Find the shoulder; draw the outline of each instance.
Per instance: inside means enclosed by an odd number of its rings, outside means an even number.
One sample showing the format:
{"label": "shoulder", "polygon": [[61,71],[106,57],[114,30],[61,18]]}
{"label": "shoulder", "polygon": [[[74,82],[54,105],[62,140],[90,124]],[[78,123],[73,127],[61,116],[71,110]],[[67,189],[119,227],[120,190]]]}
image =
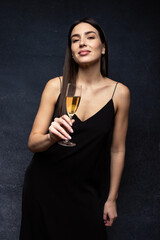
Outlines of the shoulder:
{"label": "shoulder", "polygon": [[120,111],[120,109],[125,112],[129,112],[128,111],[130,107],[130,90],[127,85],[120,83],[122,82],[118,82],[117,87],[117,91],[115,95],[115,98],[117,106],[117,110],[119,109]]}
{"label": "shoulder", "polygon": [[53,102],[57,102],[56,101],[60,93],[60,81],[59,77],[55,77],[55,78],[50,79],[47,81],[42,94],[42,97],[46,97],[48,99],[52,99]]}
{"label": "shoulder", "polygon": [[47,89],[48,88],[51,88],[53,90],[61,92],[60,91],[60,84],[62,81],[62,76],[59,76],[48,80],[46,84]]}
{"label": "shoulder", "polygon": [[129,108],[130,102],[130,94],[131,96],[130,90],[127,85],[124,84],[120,82],[112,80],[111,78],[110,80],[112,86],[113,84],[113,88],[116,88],[114,94],[114,104],[116,109],[118,110],[118,108],[125,108],[123,107]]}
{"label": "shoulder", "polygon": [[116,88],[115,91],[114,97],[117,98],[126,97],[130,97],[130,89],[124,84],[120,82],[113,80],[109,78],[108,77],[108,81],[109,81],[112,88],[112,89]]}
{"label": "shoulder", "polygon": [[125,98],[129,98],[130,96],[130,89],[128,88],[129,87],[120,82],[118,82],[117,87],[117,97],[121,98],[121,97]]}

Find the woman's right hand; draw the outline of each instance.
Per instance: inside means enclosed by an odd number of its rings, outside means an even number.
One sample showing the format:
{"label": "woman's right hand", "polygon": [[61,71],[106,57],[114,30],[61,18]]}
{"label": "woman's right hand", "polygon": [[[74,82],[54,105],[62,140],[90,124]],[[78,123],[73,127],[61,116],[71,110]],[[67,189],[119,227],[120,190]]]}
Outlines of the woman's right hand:
{"label": "woman's right hand", "polygon": [[58,118],[55,118],[53,122],[51,124],[49,128],[49,136],[51,140],[58,141],[61,139],[66,140],[71,139],[71,135],[70,137],[69,133],[73,133],[72,124],[73,124],[75,120],[74,119],[70,120],[70,118],[66,115],[64,115]]}

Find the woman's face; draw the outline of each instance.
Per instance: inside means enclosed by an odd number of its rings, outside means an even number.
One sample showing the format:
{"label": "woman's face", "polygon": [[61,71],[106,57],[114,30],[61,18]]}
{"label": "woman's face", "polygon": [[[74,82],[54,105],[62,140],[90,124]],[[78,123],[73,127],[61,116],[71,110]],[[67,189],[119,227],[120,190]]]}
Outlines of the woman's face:
{"label": "woman's face", "polygon": [[104,44],[102,44],[98,31],[91,25],[87,23],[80,23],[74,27],[71,33],[71,50],[74,60],[80,65],[86,65],[97,62],[100,62],[101,56],[101,55],[105,53],[105,49]]}

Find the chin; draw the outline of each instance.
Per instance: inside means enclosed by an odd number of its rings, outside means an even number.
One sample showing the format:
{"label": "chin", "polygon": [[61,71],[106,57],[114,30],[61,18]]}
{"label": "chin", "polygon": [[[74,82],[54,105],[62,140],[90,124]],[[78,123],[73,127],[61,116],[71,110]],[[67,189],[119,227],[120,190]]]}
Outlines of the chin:
{"label": "chin", "polygon": [[100,62],[99,58],[97,61],[97,59],[95,60],[90,60],[78,61],[77,64],[81,67],[88,67],[92,65],[99,64],[99,60]]}

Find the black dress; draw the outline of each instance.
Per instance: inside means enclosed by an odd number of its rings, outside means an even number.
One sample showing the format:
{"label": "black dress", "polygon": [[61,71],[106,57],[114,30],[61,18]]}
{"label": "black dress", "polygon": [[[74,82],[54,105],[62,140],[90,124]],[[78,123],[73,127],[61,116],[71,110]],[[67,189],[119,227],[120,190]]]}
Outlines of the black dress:
{"label": "black dress", "polygon": [[[31,162],[26,171],[24,180],[22,204],[22,214],[20,234],[20,240],[80,240],[84,239],[93,240],[107,240],[107,234],[106,227],[103,220],[103,212],[104,204],[108,197],[109,185],[110,151],[114,121],[114,110],[113,97],[117,84],[116,82],[112,97],[98,112],[83,122],[74,114],[75,123],[73,125],[74,134],[71,134],[73,142],[77,142],[76,146],[71,148],[62,146],[56,143],[44,152],[39,153],[35,153]],[[58,97],[53,118],[55,117],[59,98]]]}

